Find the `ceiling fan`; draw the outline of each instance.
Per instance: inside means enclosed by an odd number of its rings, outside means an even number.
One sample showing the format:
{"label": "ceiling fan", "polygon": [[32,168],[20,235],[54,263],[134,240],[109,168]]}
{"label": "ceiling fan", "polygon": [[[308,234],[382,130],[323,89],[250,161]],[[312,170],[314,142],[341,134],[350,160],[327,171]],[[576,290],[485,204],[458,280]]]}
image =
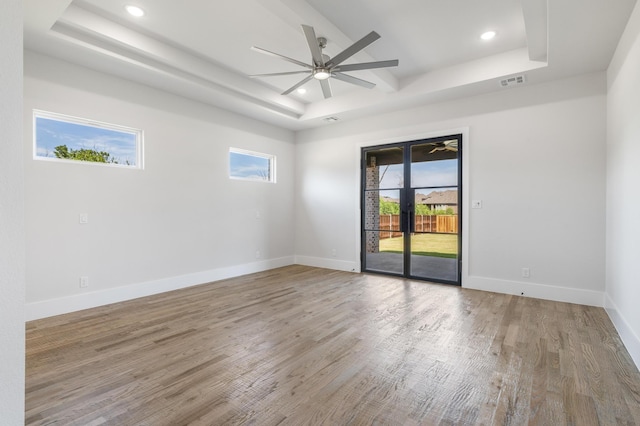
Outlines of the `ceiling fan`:
{"label": "ceiling fan", "polygon": [[457,152],[458,150],[458,141],[456,140],[449,140],[440,143],[428,153],[432,154],[438,151],[448,151]]}
{"label": "ceiling fan", "polygon": [[322,53],[327,41],[325,37],[317,37],[313,27],[306,25],[301,25],[311,53],[312,63],[310,64],[254,46],[250,49],[271,56],[276,57],[306,68],[306,70],[265,74],[250,75],[250,77],[263,77],[302,74],[309,74],[302,80],[282,93],[282,95],[287,95],[313,79],[318,80],[322,88],[324,99],[329,98],[333,95],[328,79],[332,78],[367,88],[373,88],[376,84],[342,73],[345,72],[398,66],[399,60],[392,60],[340,65],[346,60],[378,39],[380,35],[373,31],[332,58]]}

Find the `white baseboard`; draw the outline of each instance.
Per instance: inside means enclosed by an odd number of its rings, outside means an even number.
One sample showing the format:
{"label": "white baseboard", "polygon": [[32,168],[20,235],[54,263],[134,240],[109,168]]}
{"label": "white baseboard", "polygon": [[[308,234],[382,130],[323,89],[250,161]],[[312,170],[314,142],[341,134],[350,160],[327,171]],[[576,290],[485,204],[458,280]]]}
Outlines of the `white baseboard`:
{"label": "white baseboard", "polygon": [[640,369],[640,339],[634,330],[625,318],[620,312],[617,306],[607,293],[605,299],[605,309],[619,334],[624,345],[637,367]]}
{"label": "white baseboard", "polygon": [[68,313],[156,294],[220,280],[263,271],[294,264],[294,256],[279,258],[215,269],[123,286],[48,300],[28,303],[25,306],[25,317],[27,321]]}
{"label": "white baseboard", "polygon": [[360,266],[359,262],[346,261],[334,259],[322,258],[306,256],[295,256],[295,263],[301,265],[323,268],[331,269],[349,272],[360,272]]}
{"label": "white baseboard", "polygon": [[524,282],[504,280],[474,276],[463,277],[462,287],[467,288],[488,291],[506,294],[521,295],[527,297],[592,306],[604,307],[604,292],[593,291],[580,289]]}

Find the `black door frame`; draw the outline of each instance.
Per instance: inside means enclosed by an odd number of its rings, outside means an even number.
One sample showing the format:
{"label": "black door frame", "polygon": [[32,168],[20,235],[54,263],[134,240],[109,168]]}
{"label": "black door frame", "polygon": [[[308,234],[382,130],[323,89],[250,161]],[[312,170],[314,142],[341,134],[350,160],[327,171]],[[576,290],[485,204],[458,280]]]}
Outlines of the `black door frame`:
{"label": "black door frame", "polygon": [[[361,152],[360,206],[361,214],[361,224],[360,228],[361,248],[360,254],[361,268],[363,272],[403,277],[407,278],[460,286],[462,274],[463,201],[462,195],[463,191],[463,134],[456,133],[451,135],[419,139],[395,143],[362,147]],[[416,276],[411,275],[411,235],[415,227],[414,206],[416,189],[411,186],[411,145],[446,141],[456,139],[458,143],[457,161],[458,165],[457,171],[458,191],[458,233],[457,274],[455,281]],[[366,260],[365,200],[366,186],[366,153],[370,151],[398,147],[403,147],[404,181],[404,187],[400,189],[400,231],[404,235],[403,274],[367,269]]]}

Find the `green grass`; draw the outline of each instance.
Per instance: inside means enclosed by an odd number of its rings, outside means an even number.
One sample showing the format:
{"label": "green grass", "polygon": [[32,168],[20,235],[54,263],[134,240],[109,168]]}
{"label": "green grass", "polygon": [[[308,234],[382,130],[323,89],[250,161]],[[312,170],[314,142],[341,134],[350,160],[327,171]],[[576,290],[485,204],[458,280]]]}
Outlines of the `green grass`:
{"label": "green grass", "polygon": [[[417,255],[450,258],[456,258],[458,249],[458,236],[455,234],[414,234],[411,239],[412,245],[412,254]],[[380,240],[380,252],[403,253],[403,238],[399,237]]]}

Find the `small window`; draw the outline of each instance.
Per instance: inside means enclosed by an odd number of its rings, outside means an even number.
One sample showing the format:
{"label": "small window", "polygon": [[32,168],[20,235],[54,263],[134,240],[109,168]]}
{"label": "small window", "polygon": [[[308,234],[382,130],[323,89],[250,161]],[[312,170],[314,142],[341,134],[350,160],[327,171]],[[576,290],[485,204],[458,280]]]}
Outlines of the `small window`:
{"label": "small window", "polygon": [[142,131],[137,129],[42,111],[34,111],[34,159],[68,162],[81,162],[139,169],[142,169]]}
{"label": "small window", "polygon": [[229,156],[230,174],[230,178],[235,179],[251,180],[269,182],[275,182],[275,155],[266,154],[243,150],[234,148],[230,148]]}

